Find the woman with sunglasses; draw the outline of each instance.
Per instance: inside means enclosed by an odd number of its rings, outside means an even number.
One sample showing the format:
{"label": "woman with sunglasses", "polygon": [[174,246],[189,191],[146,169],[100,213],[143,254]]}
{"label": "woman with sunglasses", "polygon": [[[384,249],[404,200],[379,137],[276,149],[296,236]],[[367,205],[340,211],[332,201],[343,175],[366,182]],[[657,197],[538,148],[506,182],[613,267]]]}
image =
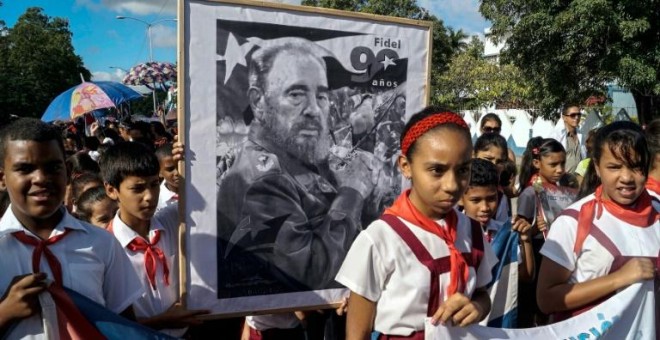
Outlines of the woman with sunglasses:
{"label": "woman with sunglasses", "polygon": [[578,126],[580,122],[582,114],[579,105],[569,104],[564,106],[562,113],[562,117],[564,125],[563,129],[555,129],[550,137],[560,142],[564,147],[566,154],[565,173],[573,173],[576,169],[579,162],[583,159],[587,157],[586,149],[583,140],[583,135],[578,130]]}

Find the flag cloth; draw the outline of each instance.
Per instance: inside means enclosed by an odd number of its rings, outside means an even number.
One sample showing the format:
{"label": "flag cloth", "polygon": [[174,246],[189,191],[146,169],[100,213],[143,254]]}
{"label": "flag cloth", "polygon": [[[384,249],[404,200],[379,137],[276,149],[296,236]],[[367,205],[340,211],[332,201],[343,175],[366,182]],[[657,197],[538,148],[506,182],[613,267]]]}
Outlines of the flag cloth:
{"label": "flag cloth", "polygon": [[487,287],[492,302],[490,314],[479,324],[500,328],[515,328],[517,324],[518,284],[519,240],[519,233],[512,231],[511,221],[508,221],[499,228],[497,233],[491,244],[493,250],[499,261],[497,265],[492,269],[492,281]]}
{"label": "flag cloth", "polygon": [[564,321],[547,326],[523,329],[492,328],[475,325],[464,327],[432,326],[427,318],[426,327],[426,339],[461,339],[465,340],[492,339],[567,339],[575,340],[582,339],[610,339],[615,340],[632,339],[655,339],[655,313],[654,282],[649,280],[633,284],[601,304],[584,313]]}
{"label": "flag cloth", "polygon": [[[70,289],[65,287],[46,291],[40,294],[39,299],[41,305],[44,330],[44,335],[49,339],[59,340],[68,339],[99,339],[118,340],[135,339],[168,340],[177,338],[156,331],[118,315],[92,300]],[[11,339],[11,333],[7,336]]]}

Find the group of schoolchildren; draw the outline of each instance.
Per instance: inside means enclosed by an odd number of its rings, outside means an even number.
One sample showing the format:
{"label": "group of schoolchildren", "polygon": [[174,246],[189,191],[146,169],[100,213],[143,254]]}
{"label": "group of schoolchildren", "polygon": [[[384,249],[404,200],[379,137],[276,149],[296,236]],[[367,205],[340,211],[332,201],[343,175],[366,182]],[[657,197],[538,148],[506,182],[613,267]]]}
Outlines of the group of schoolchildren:
{"label": "group of schoolchildren", "polygon": [[[614,122],[590,135],[590,162],[579,176],[581,197],[548,225],[539,213],[534,183],[558,186],[564,184],[566,153],[562,144],[553,139],[532,138],[524,152],[517,189],[515,164],[495,118],[482,119],[482,134],[473,145],[467,123],[457,114],[431,107],[412,116],[402,131],[398,166],[410,185],[378,219],[367,226],[354,242],[335,280],[349,289],[345,335],[346,339],[424,339],[425,318],[431,317],[431,323],[464,326],[482,321],[492,309],[487,289],[497,260],[490,243],[502,227],[519,233],[519,327],[533,327],[565,319],[589,309],[629,285],[642,280],[658,280],[660,242],[660,119],[642,129],[634,123]],[[32,119],[18,119],[0,131],[0,187],[11,201],[0,221],[0,293],[0,338],[44,338],[37,296],[51,285],[67,286],[119,314],[176,337],[185,336],[186,327],[201,323],[196,317],[209,311],[187,310],[178,299],[178,163],[184,152],[181,143],[162,143],[159,148],[136,141],[119,142],[102,150],[97,163],[82,151],[67,157],[59,129]],[[288,338],[275,323],[272,332],[255,332],[248,321],[242,339],[271,339]],[[518,196],[515,213],[510,198]]]}

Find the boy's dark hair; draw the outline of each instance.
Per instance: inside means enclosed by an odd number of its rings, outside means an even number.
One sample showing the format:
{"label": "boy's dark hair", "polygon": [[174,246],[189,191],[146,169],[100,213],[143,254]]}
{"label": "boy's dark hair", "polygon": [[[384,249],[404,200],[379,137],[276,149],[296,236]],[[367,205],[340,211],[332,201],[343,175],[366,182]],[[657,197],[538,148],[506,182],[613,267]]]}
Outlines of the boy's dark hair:
{"label": "boy's dark hair", "polygon": [[503,169],[500,176],[500,186],[505,187],[509,186],[511,184],[511,180],[517,175],[517,170],[515,162],[512,161],[507,158],[503,163]]}
{"label": "boy's dark hair", "polygon": [[77,206],[78,200],[82,193],[82,190],[87,184],[96,182],[103,186],[103,181],[101,177],[98,173],[84,172],[72,180],[72,184],[71,191],[72,196]]}
{"label": "boy's dark hair", "polygon": [[154,153],[141,143],[131,142],[123,142],[111,147],[101,155],[99,162],[101,169],[101,175],[104,181],[119,190],[121,182],[128,176],[146,177],[151,176],[157,176],[160,170],[159,163]]}
{"label": "boy's dark hair", "polygon": [[495,133],[485,133],[480,136],[477,139],[474,146],[474,151],[475,153],[479,151],[485,151],[491,147],[491,146],[495,146],[499,148],[503,151],[503,159],[508,159],[508,146],[506,141],[504,137],[499,134]]}
{"label": "boy's dark hair", "polygon": [[100,171],[99,165],[86,153],[76,153],[66,158],[65,164],[70,177],[78,176],[83,173],[89,172],[94,173],[99,173]]}
{"label": "boy's dark hair", "polygon": [[92,211],[90,205],[93,203],[101,201],[105,199],[110,199],[107,195],[104,187],[95,187],[82,192],[76,204],[77,209],[76,214],[78,218],[89,223],[91,218]]}
{"label": "boy's dark hair", "polygon": [[172,151],[173,147],[171,143],[166,143],[156,149],[155,153],[159,161],[163,159],[164,158],[173,156],[172,155]]}
{"label": "boy's dark hair", "polygon": [[133,138],[132,142],[141,144],[146,147],[149,151],[149,152],[154,153],[155,151],[153,140],[147,137],[139,137],[137,138]]}
{"label": "boy's dark hair", "polygon": [[0,166],[3,166],[4,161],[6,154],[7,143],[10,141],[16,141],[21,140],[25,141],[46,142],[53,140],[56,142],[62,152],[62,157],[64,158],[65,154],[61,132],[54,126],[33,118],[20,118],[3,127],[0,131]]}
{"label": "boy's dark hair", "polygon": [[[419,112],[414,114],[405,125],[403,130],[400,136],[400,145],[403,145],[403,141],[406,135],[411,128],[418,122],[425,118],[438,113],[447,112],[452,112],[452,111],[442,108],[435,106],[429,106]],[[433,131],[440,128],[449,128],[453,130],[464,134],[467,140],[471,141],[469,129],[466,129],[460,126],[453,123],[446,123],[438,126],[426,132]],[[415,141],[408,149],[405,155],[410,161],[411,155],[414,154],[416,148],[417,142]]]}
{"label": "boy's dark hair", "polygon": [[470,178],[469,187],[493,187],[497,188],[499,183],[499,179],[496,166],[490,162],[482,159],[473,158],[471,162],[471,171]]}

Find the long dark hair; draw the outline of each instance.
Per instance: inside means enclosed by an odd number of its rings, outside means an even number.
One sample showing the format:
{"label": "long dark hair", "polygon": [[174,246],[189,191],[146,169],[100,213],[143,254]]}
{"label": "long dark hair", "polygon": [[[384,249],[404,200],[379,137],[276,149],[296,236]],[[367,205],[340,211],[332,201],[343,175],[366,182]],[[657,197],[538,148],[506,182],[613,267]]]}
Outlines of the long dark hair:
{"label": "long dark hair", "polygon": [[565,153],[565,150],[561,143],[554,139],[550,138],[534,137],[528,141],[527,146],[523,154],[520,171],[519,184],[520,191],[524,190],[533,175],[539,171],[533,166],[533,160],[539,160],[550,153],[563,152]]}
{"label": "long dark hair", "polygon": [[600,179],[597,175],[595,167],[600,163],[604,148],[606,144],[610,152],[616,159],[622,162],[628,167],[632,169],[639,169],[647,177],[651,158],[648,145],[644,133],[639,125],[631,122],[621,121],[616,121],[598,130],[595,139],[592,159],[588,167],[586,172],[578,194],[578,199],[585,197],[594,192],[601,183]]}

